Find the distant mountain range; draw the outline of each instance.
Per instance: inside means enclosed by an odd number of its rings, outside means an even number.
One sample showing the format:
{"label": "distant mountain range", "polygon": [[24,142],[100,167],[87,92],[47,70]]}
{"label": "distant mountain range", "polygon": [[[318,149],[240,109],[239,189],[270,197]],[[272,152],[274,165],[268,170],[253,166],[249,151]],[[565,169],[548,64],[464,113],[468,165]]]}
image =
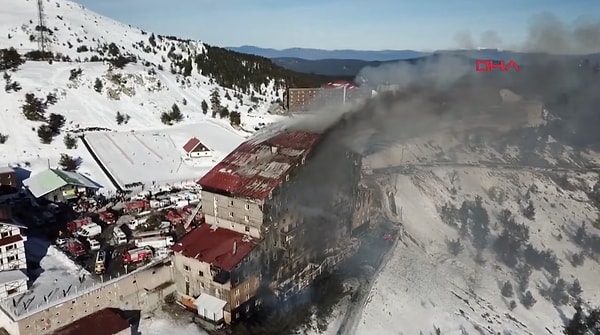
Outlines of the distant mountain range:
{"label": "distant mountain range", "polygon": [[250,46],[243,46],[239,47],[227,47],[227,49],[238,52],[243,53],[256,55],[272,59],[277,58],[299,58],[305,60],[321,60],[325,59],[348,60],[375,61],[385,61],[405,59],[416,58],[431,54],[410,50],[388,50],[374,51],[352,50],[330,50],[303,48],[292,48],[279,50],[275,49]]}

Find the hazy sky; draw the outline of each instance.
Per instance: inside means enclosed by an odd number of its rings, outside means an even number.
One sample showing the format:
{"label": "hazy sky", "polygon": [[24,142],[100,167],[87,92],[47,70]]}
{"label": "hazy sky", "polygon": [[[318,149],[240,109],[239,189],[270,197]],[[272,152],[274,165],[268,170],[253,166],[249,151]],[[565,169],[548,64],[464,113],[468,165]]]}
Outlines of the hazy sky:
{"label": "hazy sky", "polygon": [[[458,47],[457,36],[469,32],[472,36],[476,47],[500,47],[517,44],[525,38],[530,16],[543,12],[551,12],[568,24],[588,14],[600,15],[600,0],[364,0],[132,0],[75,0],[91,10],[125,23],[161,34],[201,40],[210,44],[221,46],[251,45],[276,48],[301,47],[331,49],[360,49],[365,50],[398,49],[430,50]],[[488,32],[482,43],[481,35],[490,30],[494,30],[503,43],[496,45],[498,39]]]}

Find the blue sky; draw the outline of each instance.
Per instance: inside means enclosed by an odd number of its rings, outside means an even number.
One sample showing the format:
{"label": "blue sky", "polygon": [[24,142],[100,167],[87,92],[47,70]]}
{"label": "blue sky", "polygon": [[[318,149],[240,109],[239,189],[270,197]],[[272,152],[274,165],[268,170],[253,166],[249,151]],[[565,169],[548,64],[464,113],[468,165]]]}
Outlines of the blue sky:
{"label": "blue sky", "polygon": [[[568,24],[589,13],[597,16],[600,11],[600,0],[377,0],[203,0],[75,0],[88,8],[122,22],[161,34],[201,40],[210,44],[221,46],[253,45],[263,47],[279,48],[298,47],[332,49],[354,49],[369,50],[398,49],[431,50],[461,47],[456,35],[468,33],[472,36],[475,46],[498,47],[520,43],[526,36],[529,21],[532,16],[544,12],[552,13]],[[502,41],[503,45],[481,45],[480,36],[487,30],[494,30]]]}

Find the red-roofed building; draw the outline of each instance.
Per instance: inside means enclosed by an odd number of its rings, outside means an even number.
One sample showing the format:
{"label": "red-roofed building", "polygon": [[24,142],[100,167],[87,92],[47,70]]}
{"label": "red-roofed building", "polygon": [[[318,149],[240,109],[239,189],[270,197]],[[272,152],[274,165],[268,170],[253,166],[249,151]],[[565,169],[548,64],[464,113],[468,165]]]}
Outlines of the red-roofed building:
{"label": "red-roofed building", "polygon": [[[260,280],[283,300],[309,286],[319,274],[332,269],[356,244],[350,239],[361,171],[360,157],[336,141],[325,143],[323,134],[288,130],[272,134],[258,134],[239,146],[197,182],[201,185],[202,212],[206,222],[188,234],[178,245],[174,246],[174,276],[182,303],[195,299],[199,314],[215,322],[222,318],[228,323],[253,310],[259,304],[253,298]],[[221,306],[225,313],[221,316],[217,306]],[[249,246],[246,241],[251,241],[252,250],[246,251]],[[313,159],[317,154],[322,159]],[[247,251],[249,256],[242,257]]]}
{"label": "red-roofed building", "polygon": [[199,315],[210,321],[217,323],[224,322],[229,323],[239,317],[239,313],[245,313],[255,303],[254,299],[260,283],[260,271],[257,241],[247,236],[234,231],[203,224],[186,235],[176,244],[172,248],[174,253],[172,257],[175,281],[178,290],[184,300],[188,301],[191,297],[195,298],[196,306]]}
{"label": "red-roofed building", "polygon": [[207,147],[203,144],[201,142],[197,137],[193,137],[182,147],[187,157],[192,158],[205,157],[209,157],[212,155],[212,151]]}

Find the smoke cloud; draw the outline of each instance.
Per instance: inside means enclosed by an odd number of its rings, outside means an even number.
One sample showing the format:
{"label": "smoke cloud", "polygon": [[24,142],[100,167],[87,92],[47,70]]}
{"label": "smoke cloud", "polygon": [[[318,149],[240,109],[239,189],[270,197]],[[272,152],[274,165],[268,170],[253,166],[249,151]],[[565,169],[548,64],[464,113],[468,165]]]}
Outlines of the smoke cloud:
{"label": "smoke cloud", "polygon": [[504,49],[519,52],[530,52],[556,54],[570,55],[585,54],[600,52],[600,21],[580,19],[570,24],[563,22],[553,14],[548,12],[544,12],[533,16],[529,19],[527,33],[524,41],[510,45],[504,44],[499,33],[493,30],[488,30],[482,33],[479,41],[475,40],[470,32],[466,31],[459,31],[455,36],[456,47],[460,49],[473,49],[478,47]]}

